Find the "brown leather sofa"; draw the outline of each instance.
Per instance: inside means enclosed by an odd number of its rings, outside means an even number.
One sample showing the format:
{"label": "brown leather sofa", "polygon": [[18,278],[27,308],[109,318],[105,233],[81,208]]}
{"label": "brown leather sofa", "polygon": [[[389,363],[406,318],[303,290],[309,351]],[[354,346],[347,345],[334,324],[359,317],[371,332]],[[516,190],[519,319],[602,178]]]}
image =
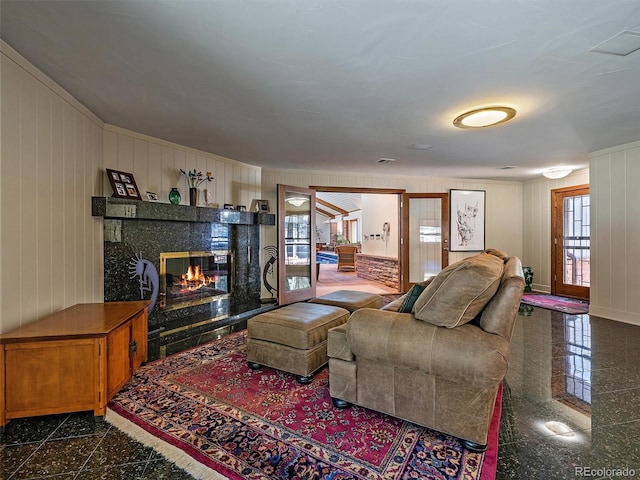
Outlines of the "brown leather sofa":
{"label": "brown leather sofa", "polygon": [[[496,250],[486,251],[445,268],[429,283],[416,286],[401,299],[380,310],[367,308],[354,311],[347,323],[329,331],[328,346],[330,377],[330,393],[337,408],[355,404],[392,415],[460,438],[467,449],[482,452],[486,447],[487,435],[498,389],[507,371],[510,355],[510,340],[524,285],[521,261]],[[411,297],[417,298],[411,307]]]}

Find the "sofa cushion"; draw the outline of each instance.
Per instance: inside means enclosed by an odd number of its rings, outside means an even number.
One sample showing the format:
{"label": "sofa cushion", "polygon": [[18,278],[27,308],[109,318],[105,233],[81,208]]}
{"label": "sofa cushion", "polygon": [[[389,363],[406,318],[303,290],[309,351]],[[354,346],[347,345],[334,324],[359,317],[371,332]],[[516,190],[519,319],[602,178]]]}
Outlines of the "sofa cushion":
{"label": "sofa cushion", "polygon": [[418,298],[427,286],[425,285],[415,284],[403,298],[403,300],[397,311],[397,312],[402,313],[411,313],[413,309],[415,303]]}
{"label": "sofa cushion", "polygon": [[455,263],[443,269],[425,289],[417,300],[414,306],[414,314],[416,318],[436,325],[451,328],[467,323],[477,316],[493,296],[499,287],[504,265],[503,259],[498,256],[485,252]]}

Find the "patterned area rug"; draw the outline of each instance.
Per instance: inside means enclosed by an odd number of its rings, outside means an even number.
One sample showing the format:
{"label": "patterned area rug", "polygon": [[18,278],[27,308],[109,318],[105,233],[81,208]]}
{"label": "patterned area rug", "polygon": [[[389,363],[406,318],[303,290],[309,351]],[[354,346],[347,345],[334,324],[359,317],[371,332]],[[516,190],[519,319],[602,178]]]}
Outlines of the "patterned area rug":
{"label": "patterned area rug", "polygon": [[545,294],[531,293],[526,293],[522,295],[521,303],[547,309],[554,310],[569,314],[586,314],[589,310],[589,306],[588,302],[569,298]]}
{"label": "patterned area rug", "polygon": [[[488,451],[485,455],[472,453],[464,449],[456,438],[359,407],[338,410],[333,407],[328,390],[328,369],[321,370],[310,385],[299,385],[291,375],[268,368],[252,372],[247,366],[245,349],[246,330],[219,340],[151,363],[141,368],[130,383],[109,403],[106,420],[138,440],[150,446],[199,479],[321,479],[344,480],[367,479],[393,480],[406,479],[494,479],[501,392],[498,396]],[[482,473],[485,456],[488,463]]]}

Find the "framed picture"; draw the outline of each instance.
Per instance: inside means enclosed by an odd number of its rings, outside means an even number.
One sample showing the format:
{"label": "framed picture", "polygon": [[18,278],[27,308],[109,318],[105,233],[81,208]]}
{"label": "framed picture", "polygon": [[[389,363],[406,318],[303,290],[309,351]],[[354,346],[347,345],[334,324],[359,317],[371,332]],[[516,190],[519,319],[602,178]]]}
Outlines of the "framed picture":
{"label": "framed picture", "polygon": [[270,211],[269,201],[260,199],[256,201],[256,209],[258,212],[265,213],[269,213]]}
{"label": "framed picture", "polygon": [[149,202],[158,202],[158,196],[155,192],[151,192],[147,191],[146,194],[147,194],[147,198]]}
{"label": "framed picture", "polygon": [[485,209],[486,191],[482,190],[464,190],[450,189],[450,240],[449,251],[481,251],[485,249]]}
{"label": "framed picture", "polygon": [[237,205],[236,208],[237,211],[245,211],[247,210],[245,205]]}
{"label": "framed picture", "polygon": [[[130,173],[118,171],[110,169],[106,169],[107,173],[113,192],[113,196],[123,198],[142,200],[141,196],[132,174]],[[149,200],[152,201],[150,197],[148,196]],[[157,202],[157,195],[155,200]],[[148,192],[148,194],[153,192]]]}
{"label": "framed picture", "polygon": [[224,205],[224,209],[228,209],[232,210],[234,209],[234,205],[233,204],[229,204],[225,203]]}

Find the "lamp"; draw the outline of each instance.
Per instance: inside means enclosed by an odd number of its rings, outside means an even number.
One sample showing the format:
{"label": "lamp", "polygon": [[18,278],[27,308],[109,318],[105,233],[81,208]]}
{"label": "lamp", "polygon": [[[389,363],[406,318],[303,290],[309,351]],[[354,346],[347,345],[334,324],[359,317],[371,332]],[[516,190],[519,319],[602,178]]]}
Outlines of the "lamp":
{"label": "lamp", "polygon": [[551,179],[560,179],[565,177],[572,173],[572,169],[566,168],[552,168],[542,173],[544,177]]}
{"label": "lamp", "polygon": [[516,113],[515,109],[509,107],[499,106],[493,106],[472,110],[462,114],[455,118],[453,122],[454,126],[465,129],[478,128],[483,128],[500,124],[508,121],[515,117]]}

